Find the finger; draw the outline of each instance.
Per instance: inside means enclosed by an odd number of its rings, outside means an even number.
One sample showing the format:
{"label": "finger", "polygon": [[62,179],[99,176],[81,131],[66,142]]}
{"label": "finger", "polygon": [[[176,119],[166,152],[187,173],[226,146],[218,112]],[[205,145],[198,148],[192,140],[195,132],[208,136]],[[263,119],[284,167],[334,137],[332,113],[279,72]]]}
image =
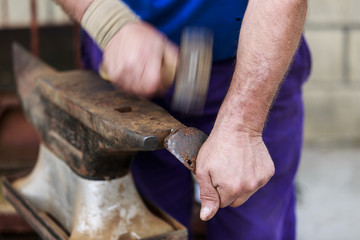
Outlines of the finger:
{"label": "finger", "polygon": [[141,92],[143,97],[149,98],[158,93],[162,91],[161,74],[161,67],[163,55],[163,48],[160,43],[159,44],[154,51],[154,53],[146,57],[148,57],[148,58],[144,67],[144,71],[141,77],[141,82],[139,82],[139,88],[141,88]]}
{"label": "finger", "polygon": [[[146,63],[146,59],[142,58],[139,58],[135,50],[133,50],[134,54],[127,57],[126,61],[118,60],[119,64],[115,66],[113,65],[113,70],[114,76],[112,80],[115,86],[130,93],[137,95],[142,96],[142,92],[141,88],[145,85],[142,80],[145,70]],[[109,74],[111,77],[110,73]]]}
{"label": "finger", "polygon": [[250,196],[243,196],[241,197],[240,197],[236,199],[229,205],[232,207],[238,207],[244,203],[248,200]]}
{"label": "finger", "polygon": [[99,74],[103,80],[110,81],[110,77],[108,76],[107,71],[103,62],[102,62],[99,67]]}
{"label": "finger", "polygon": [[238,189],[231,185],[221,184],[218,188],[217,186],[217,191],[219,195],[221,200],[220,203],[220,208],[224,208],[228,206],[234,202],[239,196],[240,192]]}
{"label": "finger", "polygon": [[219,208],[220,200],[219,194],[218,193],[216,189],[213,185],[209,173],[204,173],[206,174],[197,174],[197,178],[200,190],[201,208],[200,214],[200,218],[204,221],[208,221],[209,220],[215,215]]}
{"label": "finger", "polygon": [[120,40],[120,35],[116,35],[109,43],[104,50],[102,62],[99,69],[99,74],[103,78],[112,82],[114,86],[120,89],[136,94],[136,89],[133,88],[134,84],[137,85],[136,83],[140,81],[141,76],[144,70],[145,60],[143,57],[138,57],[139,53],[138,52],[137,46],[135,43],[129,46],[121,38]]}
{"label": "finger", "polygon": [[173,44],[170,41],[166,41],[165,46],[161,69],[161,75],[163,87],[167,90],[171,86],[173,82],[175,77],[178,60],[178,48]]}

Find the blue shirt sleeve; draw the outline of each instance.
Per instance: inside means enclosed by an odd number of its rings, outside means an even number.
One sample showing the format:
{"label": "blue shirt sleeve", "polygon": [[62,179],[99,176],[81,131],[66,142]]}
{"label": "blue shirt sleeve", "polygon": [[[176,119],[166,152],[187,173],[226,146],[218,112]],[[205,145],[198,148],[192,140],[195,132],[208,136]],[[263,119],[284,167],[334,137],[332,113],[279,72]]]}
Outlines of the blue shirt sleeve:
{"label": "blue shirt sleeve", "polygon": [[248,0],[124,0],[125,3],[145,21],[152,24],[169,37],[174,42],[179,44],[182,29],[189,26],[199,26],[206,27],[212,30],[214,34],[214,45],[213,58],[215,61],[229,58],[236,55],[237,43],[242,21],[248,2]]}

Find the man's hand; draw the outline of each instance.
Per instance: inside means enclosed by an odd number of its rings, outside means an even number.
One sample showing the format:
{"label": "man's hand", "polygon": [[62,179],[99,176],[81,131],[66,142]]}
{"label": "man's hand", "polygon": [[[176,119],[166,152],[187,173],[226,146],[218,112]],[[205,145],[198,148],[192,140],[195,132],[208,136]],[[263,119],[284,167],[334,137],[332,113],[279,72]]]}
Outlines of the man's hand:
{"label": "man's hand", "polygon": [[[142,21],[129,21],[120,28],[111,39],[108,43],[105,44],[104,49],[103,61],[101,69],[109,80],[110,80],[118,87],[139,96],[149,98],[155,95],[164,94],[171,85],[174,77],[177,64],[178,52],[178,48],[172,43],[165,36],[150,25]],[[107,6],[114,6],[114,1],[103,1],[101,10],[98,5],[94,5],[85,21],[90,29],[93,37],[98,44],[108,37],[109,32],[118,25],[112,19],[99,25],[98,23],[104,15],[109,16],[108,12],[105,11]],[[76,1],[70,0],[56,0],[70,16],[78,22],[83,23],[83,17],[90,7],[95,2],[92,0],[81,0]],[[121,5],[118,0],[119,6],[115,6],[116,10],[120,11],[120,15],[129,18],[133,14],[131,10]],[[109,31],[100,33],[106,27]],[[98,24],[97,28],[91,24]],[[125,20],[120,18],[120,22]],[[93,20],[90,24],[89,19]],[[95,18],[100,17],[100,19]]]}
{"label": "man's hand", "polygon": [[217,211],[219,207],[223,208],[227,206],[238,207],[247,200],[250,196],[267,183],[274,173],[274,165],[262,139],[261,135],[234,131],[230,132],[214,129],[207,140],[203,145],[198,155],[197,161],[196,174],[200,189],[201,207],[201,211],[200,216],[202,220],[206,221],[213,217]]}
{"label": "man's hand", "polygon": [[208,220],[214,216],[219,207],[231,206],[236,207],[243,203],[262,186],[266,184],[274,173],[274,166],[272,160],[262,139],[262,133],[270,107],[299,42],[305,19],[307,7],[307,0],[250,0],[243,21],[239,38],[235,70],[231,84],[217,117],[214,127],[209,137],[200,150],[197,160],[196,174],[199,183],[202,207],[200,217],[204,220]]}
{"label": "man's hand", "polygon": [[178,54],[178,48],[173,44],[162,34],[148,24],[143,22],[134,22],[126,25],[112,38],[104,50],[103,66],[110,80],[119,88],[137,95],[148,98],[157,95],[164,94],[171,85],[173,78],[165,75],[164,71],[175,71]]}

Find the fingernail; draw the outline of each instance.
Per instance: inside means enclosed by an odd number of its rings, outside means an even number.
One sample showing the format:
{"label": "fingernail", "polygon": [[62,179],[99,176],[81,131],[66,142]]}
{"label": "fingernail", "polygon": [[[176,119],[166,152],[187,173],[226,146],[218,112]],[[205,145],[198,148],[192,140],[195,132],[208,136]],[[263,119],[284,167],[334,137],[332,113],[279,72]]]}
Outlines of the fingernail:
{"label": "fingernail", "polygon": [[211,209],[210,208],[206,206],[207,207],[203,207],[201,208],[200,217],[202,220],[207,220],[207,219],[211,212]]}

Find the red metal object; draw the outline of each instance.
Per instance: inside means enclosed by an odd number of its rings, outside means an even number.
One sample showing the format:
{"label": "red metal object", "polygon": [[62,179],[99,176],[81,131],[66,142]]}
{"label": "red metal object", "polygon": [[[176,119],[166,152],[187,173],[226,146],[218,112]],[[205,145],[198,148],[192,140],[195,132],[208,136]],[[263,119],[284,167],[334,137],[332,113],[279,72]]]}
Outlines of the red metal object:
{"label": "red metal object", "polygon": [[15,93],[10,93],[0,92],[0,170],[6,170],[24,168],[33,166],[37,157],[39,142],[38,136],[33,127],[28,122],[21,108],[20,102]]}
{"label": "red metal object", "polygon": [[3,234],[23,234],[34,233],[34,231],[28,224],[19,214],[15,213],[0,213],[0,233]]}
{"label": "red metal object", "polygon": [[35,56],[39,56],[39,29],[37,19],[37,4],[36,0],[30,0],[31,18],[31,25],[30,29],[31,33],[31,48],[32,52]]}
{"label": "red metal object", "polygon": [[81,46],[80,35],[81,27],[78,23],[74,23],[73,28],[73,35],[74,49],[75,65],[77,69],[81,69],[82,68],[81,53]]}
{"label": "red metal object", "polygon": [[201,146],[207,140],[207,135],[201,131],[195,128],[181,128],[174,131],[168,136],[166,138],[164,142],[164,147],[170,152],[192,172],[195,174],[196,172],[196,159]]}

